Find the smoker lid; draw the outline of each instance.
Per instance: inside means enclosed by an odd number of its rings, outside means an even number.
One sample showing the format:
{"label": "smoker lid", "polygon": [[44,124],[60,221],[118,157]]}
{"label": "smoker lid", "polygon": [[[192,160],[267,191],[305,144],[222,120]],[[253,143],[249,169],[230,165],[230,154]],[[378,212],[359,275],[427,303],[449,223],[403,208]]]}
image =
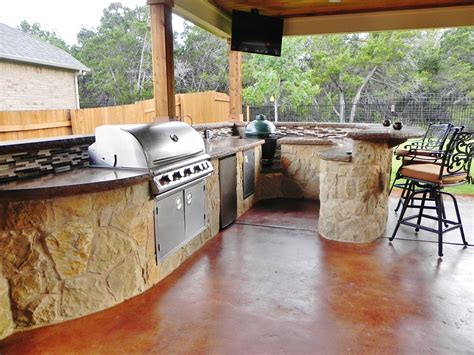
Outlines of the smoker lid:
{"label": "smoker lid", "polygon": [[265,115],[256,115],[255,120],[248,124],[245,129],[245,135],[249,137],[258,137],[263,138],[268,137],[272,134],[275,133],[276,129],[275,125],[266,119]]}

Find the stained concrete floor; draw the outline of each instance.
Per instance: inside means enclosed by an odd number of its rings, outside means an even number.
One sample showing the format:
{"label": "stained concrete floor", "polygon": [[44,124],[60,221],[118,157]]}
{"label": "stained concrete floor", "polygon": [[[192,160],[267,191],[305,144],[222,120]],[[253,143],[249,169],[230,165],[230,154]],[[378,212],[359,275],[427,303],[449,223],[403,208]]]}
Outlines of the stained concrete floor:
{"label": "stained concrete floor", "polygon": [[207,244],[175,272],[158,285],[147,292],[111,309],[61,324],[13,335],[0,343],[0,354],[77,353],[81,354],[206,352],[221,353],[423,353],[472,353],[474,349],[474,211],[474,198],[460,198],[469,246],[463,247],[457,230],[448,234],[444,257],[438,260],[434,236],[427,233],[414,234],[410,228],[401,227],[400,236],[390,244],[387,238],[393,229],[395,215],[391,213],[386,236],[368,245],[344,244],[323,239],[317,235],[318,204],[306,201],[274,200],[261,203]]}

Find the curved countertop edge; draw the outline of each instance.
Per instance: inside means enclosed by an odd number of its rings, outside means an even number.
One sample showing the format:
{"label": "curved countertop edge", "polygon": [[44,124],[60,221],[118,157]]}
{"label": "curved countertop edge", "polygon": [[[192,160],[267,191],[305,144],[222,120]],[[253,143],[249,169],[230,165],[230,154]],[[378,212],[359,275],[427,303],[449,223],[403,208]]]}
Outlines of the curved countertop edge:
{"label": "curved countertop edge", "polygon": [[228,137],[230,138],[223,138],[216,141],[211,141],[210,143],[206,143],[206,153],[210,154],[211,159],[216,159],[220,158],[237,153],[237,152],[247,150],[263,144],[265,143],[265,140],[260,139],[248,138]]}
{"label": "curved countertop edge", "polygon": [[338,144],[330,139],[318,138],[314,137],[294,137],[288,136],[290,137],[284,137],[279,139],[278,141],[280,144],[295,145],[317,145],[332,146]]}
{"label": "curved countertop edge", "polygon": [[151,174],[145,170],[117,169],[93,167],[81,168],[61,173],[46,175],[42,177],[33,179],[16,181],[0,185],[0,201],[11,201],[32,200],[47,199],[86,193],[100,192],[132,185],[151,180]]}
{"label": "curved countertop edge", "polygon": [[381,128],[372,127],[366,130],[352,131],[347,133],[346,137],[355,140],[359,140],[370,141],[376,143],[388,143],[389,147],[391,148],[400,144],[404,142],[409,139],[414,138],[421,137],[424,135],[424,131],[422,129],[411,127],[407,127],[400,130],[395,130],[392,128],[379,127]]}
{"label": "curved countertop edge", "polygon": [[9,154],[27,151],[33,151],[45,149],[67,148],[76,145],[89,145],[95,142],[95,135],[72,135],[70,136],[66,136],[50,137],[38,139],[15,140],[11,141],[0,142],[0,155]]}
{"label": "curved countertop edge", "polygon": [[337,147],[339,148],[330,149],[323,151],[319,153],[319,157],[320,159],[330,161],[345,162],[349,163],[352,162],[352,154],[347,154],[348,150],[342,147]]}

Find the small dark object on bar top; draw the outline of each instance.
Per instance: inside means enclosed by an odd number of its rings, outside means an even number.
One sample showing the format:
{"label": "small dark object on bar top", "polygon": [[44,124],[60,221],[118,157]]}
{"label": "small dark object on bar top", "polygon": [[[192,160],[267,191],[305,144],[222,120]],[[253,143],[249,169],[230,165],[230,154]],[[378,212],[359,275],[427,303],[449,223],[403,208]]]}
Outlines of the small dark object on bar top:
{"label": "small dark object on bar top", "polygon": [[400,121],[396,121],[398,122],[394,122],[393,127],[396,130],[401,130],[403,126],[403,123]]}
{"label": "small dark object on bar top", "polygon": [[346,155],[352,155],[352,151],[346,151]]}
{"label": "small dark object on bar top", "polygon": [[391,125],[391,120],[389,119],[385,119],[382,123],[383,126],[388,127]]}

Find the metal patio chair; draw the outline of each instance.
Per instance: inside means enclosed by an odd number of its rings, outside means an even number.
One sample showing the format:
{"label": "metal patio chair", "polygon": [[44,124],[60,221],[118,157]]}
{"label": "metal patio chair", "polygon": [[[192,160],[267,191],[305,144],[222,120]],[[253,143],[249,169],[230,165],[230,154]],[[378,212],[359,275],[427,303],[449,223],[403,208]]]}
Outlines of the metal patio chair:
{"label": "metal patio chair", "polygon": [[397,181],[401,180],[400,169],[407,165],[413,164],[434,163],[441,164],[441,155],[433,155],[433,152],[438,152],[442,151],[446,141],[453,132],[453,126],[450,122],[443,124],[430,124],[424,136],[421,140],[412,142],[406,145],[402,148],[397,148],[394,153],[397,159],[402,161],[402,165],[397,172],[394,180],[390,189],[390,194],[395,186],[402,189],[402,193],[394,212],[398,211],[403,201],[410,191],[408,183],[406,181],[402,183],[397,183]]}
{"label": "metal patio chair", "polygon": [[[463,132],[460,127],[455,129],[445,151],[441,152],[433,152],[431,156],[437,160],[442,153],[441,164],[429,163],[407,165],[402,167],[399,172],[401,177],[406,179],[409,185],[408,194],[404,201],[401,213],[394,231],[389,240],[393,241],[401,224],[414,227],[417,233],[420,229],[438,234],[438,255],[443,257],[443,234],[453,230],[459,228],[464,246],[467,245],[457,202],[455,196],[447,192],[442,191],[444,187],[472,183],[472,178],[470,174],[470,168],[474,151],[474,132]],[[443,201],[443,195],[449,196],[453,200],[457,221],[453,221],[447,218]],[[421,225],[423,218],[437,221],[437,228]],[[404,218],[407,208],[419,208],[418,213]],[[436,216],[423,213],[429,209],[436,210]],[[425,203],[434,201],[434,206],[429,206]],[[420,201],[420,205],[415,205],[416,201]],[[423,196],[417,199],[418,194]],[[416,223],[411,221],[416,218]]]}

